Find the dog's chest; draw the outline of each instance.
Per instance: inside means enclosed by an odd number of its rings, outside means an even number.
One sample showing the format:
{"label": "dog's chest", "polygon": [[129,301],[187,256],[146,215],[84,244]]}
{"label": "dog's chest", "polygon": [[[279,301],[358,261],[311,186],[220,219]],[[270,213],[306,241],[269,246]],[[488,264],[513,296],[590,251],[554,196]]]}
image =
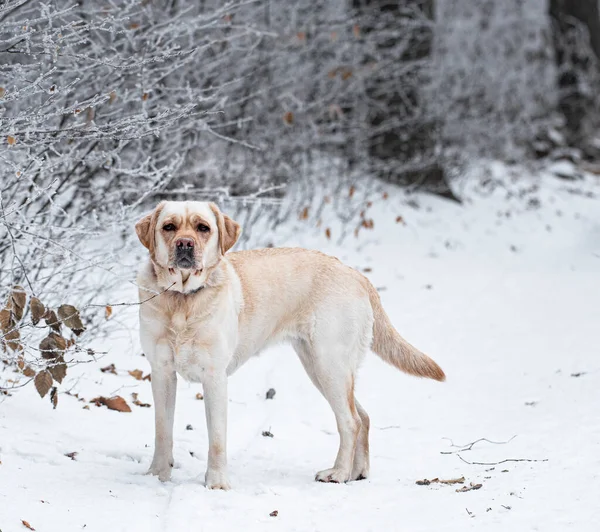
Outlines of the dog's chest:
{"label": "dog's chest", "polygon": [[200,382],[215,370],[215,358],[212,337],[206,324],[199,324],[197,320],[189,319],[184,312],[179,312],[172,315],[169,331],[169,340],[173,353],[174,363],[177,373],[187,380],[193,382]]}

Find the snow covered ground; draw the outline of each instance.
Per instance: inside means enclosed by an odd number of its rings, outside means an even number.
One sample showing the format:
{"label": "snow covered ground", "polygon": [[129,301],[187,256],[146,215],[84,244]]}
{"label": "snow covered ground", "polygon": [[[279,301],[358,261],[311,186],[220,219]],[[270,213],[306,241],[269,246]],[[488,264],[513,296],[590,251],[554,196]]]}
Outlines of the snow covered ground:
{"label": "snow covered ground", "polygon": [[[281,531],[381,530],[432,531],[485,530],[593,531],[600,521],[600,201],[600,177],[588,176],[582,181],[522,177],[515,169],[514,182],[502,170],[479,190],[462,191],[470,199],[462,206],[429,196],[409,196],[390,188],[387,200],[380,193],[369,212],[375,226],[339,246],[309,228],[316,220],[300,220],[273,235],[275,245],[300,245],[321,249],[366,272],[381,292],[384,305],[401,334],[441,364],[449,379],[443,384],[408,377],[369,355],[360,373],[357,396],[371,416],[371,478],[341,486],[315,483],[314,472],[331,465],[339,443],[331,410],[304,373],[291,348],[279,345],[251,361],[230,379],[229,462],[232,491],[211,492],[202,485],[207,447],[203,402],[195,398],[201,387],[180,381],[175,426],[175,461],[173,481],[165,484],[144,474],[152,457],[153,410],[132,405],[132,414],[110,411],[62,393],[56,411],[29,386],[0,403],[0,531],[24,531],[23,519],[38,531]],[[101,346],[110,352],[96,364],[75,367],[61,387],[88,401],[98,395],[120,394],[131,404],[131,393],[152,404],[150,383],[133,379],[127,370],[149,370],[138,345],[135,309],[126,307],[114,310],[115,335]],[[452,479],[464,476],[465,484],[415,484],[420,479]],[[481,438],[503,443],[477,442],[470,450],[456,451]],[[479,489],[457,493],[457,487],[481,484]],[[135,289],[127,287],[122,299],[135,299]],[[117,375],[98,370],[114,362]],[[495,463],[517,458],[495,465],[469,465],[458,456],[469,462]],[[269,387],[277,391],[272,401],[264,398]]]}

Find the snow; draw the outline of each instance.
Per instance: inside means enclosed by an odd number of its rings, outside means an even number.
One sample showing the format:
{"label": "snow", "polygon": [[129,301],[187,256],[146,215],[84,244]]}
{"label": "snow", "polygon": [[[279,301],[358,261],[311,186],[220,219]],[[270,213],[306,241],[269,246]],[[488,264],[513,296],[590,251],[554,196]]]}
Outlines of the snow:
{"label": "snow", "polygon": [[[162,484],[155,478],[144,475],[153,454],[153,409],[134,406],[128,415],[93,406],[62,393],[56,411],[29,386],[0,402],[0,531],[23,531],[22,518],[39,531],[221,531],[408,530],[412,531],[505,530],[596,530],[600,515],[600,369],[597,328],[600,321],[600,210],[597,205],[598,177],[590,175],[575,183],[497,167],[486,188],[462,190],[469,202],[462,206],[433,197],[407,194],[388,187],[389,199],[378,198],[371,212],[375,226],[338,246],[300,220],[278,230],[272,240],[278,245],[303,245],[334,254],[354,267],[373,269],[367,274],[381,291],[384,306],[400,333],[439,362],[449,378],[446,383],[419,380],[400,373],[370,354],[359,374],[357,396],[371,417],[371,475],[368,480],[339,486],[314,483],[313,473],[332,464],[338,443],[333,415],[288,346],[276,346],[248,363],[230,379],[229,468],[233,489],[228,492],[211,492],[202,485],[207,447],[203,403],[195,397],[202,387],[179,381],[175,426],[175,468],[172,482]],[[131,392],[138,392],[141,401],[153,403],[148,381],[135,381],[126,370],[150,369],[140,353],[134,307],[114,308],[115,334],[101,346],[110,352],[99,361],[72,369],[62,388],[89,400],[98,395],[120,394],[131,404]],[[458,485],[415,485],[418,479],[450,479],[460,477],[483,486],[478,490],[457,494]],[[469,462],[498,462],[505,459],[531,459],[537,462],[507,462],[494,466],[468,465],[453,451],[483,437],[501,444],[482,442],[459,454]],[[122,298],[135,299],[135,290],[125,285]],[[119,375],[98,371],[112,362]],[[264,398],[269,387],[277,390],[273,400]],[[74,461],[64,454],[77,451]],[[394,221],[400,214],[407,225]],[[261,435],[268,429],[274,438]]]}

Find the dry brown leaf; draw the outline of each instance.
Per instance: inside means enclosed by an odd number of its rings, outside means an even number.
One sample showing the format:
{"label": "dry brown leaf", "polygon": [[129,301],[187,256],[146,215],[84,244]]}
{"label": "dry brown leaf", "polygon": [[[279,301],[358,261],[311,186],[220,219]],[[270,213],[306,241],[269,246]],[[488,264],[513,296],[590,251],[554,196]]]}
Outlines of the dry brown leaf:
{"label": "dry brown leaf", "polygon": [[23,374],[27,377],[34,377],[36,374],[35,370],[33,370],[30,366],[26,366],[23,370]]}
{"label": "dry brown leaf", "polygon": [[294,118],[294,116],[292,112],[288,111],[289,112],[284,113],[283,120],[285,124],[289,125],[293,124]]}
{"label": "dry brown leaf", "polygon": [[367,229],[373,229],[374,225],[374,221],[371,219],[364,219],[361,223],[361,225]]}
{"label": "dry brown leaf", "polygon": [[60,356],[55,363],[48,367],[48,369],[54,380],[59,383],[62,383],[62,381],[66,375],[67,371],[67,366],[62,356]]}
{"label": "dry brown leaf", "polygon": [[57,311],[59,317],[64,324],[68,327],[77,335],[81,334],[85,329],[80,317],[79,312],[73,305],[65,305],[60,306]]}
{"label": "dry brown leaf", "polygon": [[397,216],[396,219],[396,223],[400,223],[404,225],[406,225],[402,216]]}
{"label": "dry brown leaf", "polygon": [[341,72],[341,77],[344,81],[352,77],[352,70],[347,68],[343,68]]}
{"label": "dry brown leaf", "polygon": [[143,377],[142,380],[145,381],[151,381],[151,374],[149,373]]}
{"label": "dry brown leaf", "polygon": [[107,320],[111,317],[112,313],[112,308],[110,305],[106,305],[105,310],[105,319]]}
{"label": "dry brown leaf", "polygon": [[44,319],[47,325],[55,331],[55,332],[60,333],[61,329],[61,324],[55,312],[51,310],[47,310],[44,316]]}
{"label": "dry brown leaf", "polygon": [[0,98],[4,97],[6,91],[4,87],[0,87]]}
{"label": "dry brown leaf", "polygon": [[15,326],[15,322],[10,309],[9,308],[5,308],[0,311],[0,329],[4,334]]}
{"label": "dry brown leaf", "polygon": [[443,480],[445,479],[440,479],[439,481],[440,483],[449,485],[456,484],[460,484],[464,483],[465,479],[463,475],[462,477],[451,479]]}
{"label": "dry brown leaf", "polygon": [[42,340],[39,345],[39,348],[43,358],[48,359],[54,359],[63,354],[66,349],[67,345],[66,340],[60,335],[54,332],[50,332],[48,336],[43,339]]}
{"label": "dry brown leaf", "polygon": [[386,200],[387,200],[389,196],[387,192],[384,192],[382,196],[383,199]]}
{"label": "dry brown leaf", "polygon": [[58,394],[57,387],[52,387],[50,394],[50,400],[53,406],[53,409],[57,409],[56,408],[58,404]]}
{"label": "dry brown leaf", "polygon": [[22,524],[27,528],[30,530],[35,531],[35,527],[34,529],[29,522],[25,520],[22,520]]}
{"label": "dry brown leaf", "polygon": [[37,325],[44,315],[46,311],[44,306],[42,302],[36,297],[32,297],[30,301],[30,306],[32,321],[34,325]]}
{"label": "dry brown leaf", "polygon": [[349,190],[349,197],[352,198],[355,192],[355,190],[356,190],[354,185],[352,185]]}
{"label": "dry brown leaf", "polygon": [[476,484],[470,483],[470,485],[468,486],[464,486],[458,489],[456,489],[456,492],[466,492],[480,489],[482,486],[482,484]]}
{"label": "dry brown leaf", "polygon": [[107,406],[109,409],[121,412],[131,412],[131,409],[125,400],[120,396],[115,396],[108,398],[101,396],[91,399],[90,403],[94,403],[98,406],[103,405]]}
{"label": "dry brown leaf", "polygon": [[10,134],[7,138],[7,141],[8,145],[14,145],[16,142],[16,140],[14,136],[10,136]]}
{"label": "dry brown leaf", "polygon": [[116,102],[117,97],[116,90],[115,92],[114,90],[110,92],[109,97],[109,102],[110,104],[114,103],[115,100]]}
{"label": "dry brown leaf", "polygon": [[325,234],[328,239],[332,238],[331,237],[331,232],[330,228],[326,228]]}
{"label": "dry brown leaf", "polygon": [[106,373],[117,374],[116,368],[113,362],[111,364],[105,367],[101,368],[100,369],[101,372]]}
{"label": "dry brown leaf", "polygon": [[128,371],[129,374],[137,380],[142,380],[143,376],[143,371],[138,369],[134,370],[132,370]]}
{"label": "dry brown leaf", "polygon": [[149,97],[149,94],[147,93],[143,93],[142,98],[143,101],[147,101]]}
{"label": "dry brown leaf", "polygon": [[148,403],[145,403],[141,402],[138,398],[138,393],[134,392],[130,395],[132,395],[132,401],[134,405],[141,407],[150,407],[152,406]]}
{"label": "dry brown leaf", "polygon": [[457,478],[451,479],[441,479],[437,478],[431,479],[425,479],[416,481],[416,485],[429,485],[433,483],[438,483],[450,485],[454,484],[463,483],[465,481],[464,477]]}
{"label": "dry brown leaf", "polygon": [[309,208],[307,205],[302,211],[299,217],[300,219],[305,220],[308,218],[309,212]]}
{"label": "dry brown leaf", "polygon": [[46,395],[52,386],[52,377],[49,371],[43,370],[37,374],[34,380],[35,387],[39,394],[42,398]]}
{"label": "dry brown leaf", "polygon": [[26,303],[26,294],[24,290],[21,286],[15,286],[11,292],[9,298],[9,304],[13,314],[17,321],[21,320],[23,316]]}

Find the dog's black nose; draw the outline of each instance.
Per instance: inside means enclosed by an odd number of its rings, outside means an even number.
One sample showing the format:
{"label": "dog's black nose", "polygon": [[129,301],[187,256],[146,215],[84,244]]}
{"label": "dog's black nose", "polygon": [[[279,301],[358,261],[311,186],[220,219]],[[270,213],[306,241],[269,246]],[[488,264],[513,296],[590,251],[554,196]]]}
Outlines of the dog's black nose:
{"label": "dog's black nose", "polygon": [[190,238],[181,238],[176,241],[176,247],[179,249],[183,249],[187,248],[190,249],[194,248],[194,240]]}

